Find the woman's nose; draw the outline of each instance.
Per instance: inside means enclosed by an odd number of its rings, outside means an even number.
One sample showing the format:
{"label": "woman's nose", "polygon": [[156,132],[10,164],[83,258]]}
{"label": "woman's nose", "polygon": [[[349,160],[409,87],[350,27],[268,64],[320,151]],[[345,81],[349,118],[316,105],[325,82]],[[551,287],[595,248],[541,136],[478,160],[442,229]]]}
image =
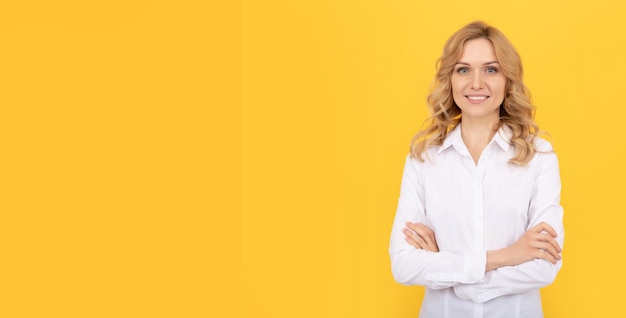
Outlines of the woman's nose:
{"label": "woman's nose", "polygon": [[471,82],[471,88],[474,89],[479,89],[483,88],[483,81],[482,74],[479,73],[481,72],[475,72],[472,77]]}

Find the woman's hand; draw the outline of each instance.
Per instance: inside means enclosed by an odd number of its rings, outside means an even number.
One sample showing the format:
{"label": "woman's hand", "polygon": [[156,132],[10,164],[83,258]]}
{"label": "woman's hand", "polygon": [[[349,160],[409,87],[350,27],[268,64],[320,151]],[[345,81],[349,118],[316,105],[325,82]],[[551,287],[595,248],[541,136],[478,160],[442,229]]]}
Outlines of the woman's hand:
{"label": "woman's hand", "polygon": [[426,251],[439,252],[439,251],[434,232],[429,228],[424,225],[419,223],[415,223],[407,222],[406,224],[407,228],[403,229],[403,233],[405,236],[405,240],[411,245],[418,249],[422,249]]}
{"label": "woman's hand", "polygon": [[504,249],[488,252],[487,257],[486,272],[504,266],[514,266],[536,259],[544,259],[554,264],[561,259],[560,253],[563,252],[555,239],[557,237],[557,233],[551,226],[544,222],[530,229],[517,241],[512,245]]}

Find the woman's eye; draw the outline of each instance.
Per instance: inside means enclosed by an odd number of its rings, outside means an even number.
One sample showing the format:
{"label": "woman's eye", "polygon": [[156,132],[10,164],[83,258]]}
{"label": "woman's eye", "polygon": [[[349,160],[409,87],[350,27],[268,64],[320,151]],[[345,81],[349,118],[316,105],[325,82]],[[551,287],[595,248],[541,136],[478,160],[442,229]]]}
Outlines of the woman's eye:
{"label": "woman's eye", "polygon": [[486,71],[488,72],[486,73],[497,73],[498,71],[499,70],[495,67],[488,67]]}
{"label": "woman's eye", "polygon": [[459,68],[457,69],[457,73],[462,74],[466,74],[470,71],[466,68],[464,67]]}

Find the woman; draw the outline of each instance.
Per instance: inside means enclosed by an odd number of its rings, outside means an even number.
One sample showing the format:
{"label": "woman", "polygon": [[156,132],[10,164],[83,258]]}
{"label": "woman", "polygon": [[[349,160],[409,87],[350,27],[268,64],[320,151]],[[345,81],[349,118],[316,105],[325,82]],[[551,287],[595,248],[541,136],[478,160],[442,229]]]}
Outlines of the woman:
{"label": "woman", "polygon": [[564,236],[562,220],[563,212],[560,202],[560,180],[558,162],[549,142],[537,137],[539,130],[533,119],[534,107],[530,102],[529,93],[522,81],[522,65],[518,54],[503,34],[496,29],[480,21],[463,27],[448,39],[440,59],[433,88],[427,100],[431,113],[429,125],[415,136],[405,163],[398,206],[392,230],[389,250],[394,278],[401,284],[427,286],[419,317],[543,317],[539,289],[553,282],[561,266],[561,248]]}

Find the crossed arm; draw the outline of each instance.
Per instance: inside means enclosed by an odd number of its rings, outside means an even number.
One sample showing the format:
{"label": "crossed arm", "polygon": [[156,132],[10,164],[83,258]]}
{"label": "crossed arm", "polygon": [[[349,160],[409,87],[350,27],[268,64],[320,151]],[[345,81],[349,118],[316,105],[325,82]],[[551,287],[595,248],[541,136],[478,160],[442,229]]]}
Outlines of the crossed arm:
{"label": "crossed arm", "polygon": [[[555,265],[561,258],[561,248],[556,240],[557,234],[555,230],[545,222],[542,222],[530,229],[517,241],[508,247],[496,250],[487,251],[485,273],[505,266],[515,266],[536,259],[543,259]],[[406,242],[418,249],[433,252],[439,252],[435,234],[431,229],[420,223],[415,223],[407,222],[406,227],[403,231]]]}

